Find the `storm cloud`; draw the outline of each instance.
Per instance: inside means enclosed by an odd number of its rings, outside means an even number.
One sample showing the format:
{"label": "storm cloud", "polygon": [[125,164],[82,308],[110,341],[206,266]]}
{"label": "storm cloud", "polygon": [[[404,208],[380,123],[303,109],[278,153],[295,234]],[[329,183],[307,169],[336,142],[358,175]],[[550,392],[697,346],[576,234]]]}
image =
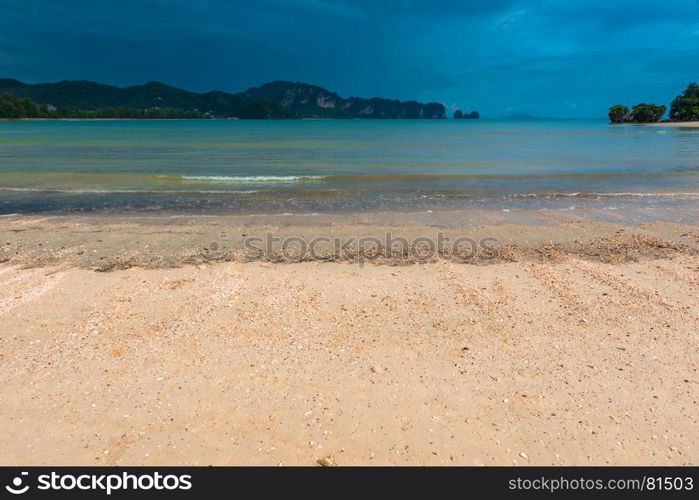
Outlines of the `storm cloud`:
{"label": "storm cloud", "polygon": [[603,116],[609,104],[651,101],[667,104],[690,81],[699,80],[699,0],[667,0],[663,2],[591,0],[583,1],[443,0],[244,0],[240,1],[124,0],[119,2],[76,0],[0,0],[0,77],[15,78],[31,83],[69,79],[86,79],[123,86],[157,80],[195,91],[217,89],[234,92],[278,78],[318,84],[347,96],[375,96],[444,102],[449,108],[477,109],[486,117],[526,111],[540,116],[583,117]]}

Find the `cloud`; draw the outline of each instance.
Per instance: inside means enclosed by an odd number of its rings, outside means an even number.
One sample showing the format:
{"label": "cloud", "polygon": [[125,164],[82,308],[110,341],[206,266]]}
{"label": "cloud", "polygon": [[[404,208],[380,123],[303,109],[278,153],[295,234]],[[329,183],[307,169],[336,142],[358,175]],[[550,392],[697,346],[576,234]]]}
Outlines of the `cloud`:
{"label": "cloud", "polygon": [[469,1],[457,0],[445,0],[441,1],[425,0],[387,0],[383,1],[365,0],[328,0],[324,3],[335,5],[350,5],[370,13],[390,13],[396,16],[407,15],[417,15],[431,17],[451,17],[455,16],[464,17],[501,11],[511,5],[517,3],[516,0],[473,0]]}
{"label": "cloud", "polygon": [[92,79],[125,86],[156,79],[194,90],[221,89],[235,91],[273,79],[291,79],[320,84],[346,95],[378,96],[441,101],[464,108],[475,108],[487,115],[506,108],[527,109],[533,114],[597,116],[609,102],[622,98],[667,101],[690,80],[699,79],[692,61],[699,60],[697,43],[699,0],[667,0],[660,2],[589,0],[562,2],[555,0],[235,0],[127,0],[117,1],[71,0],[0,0],[0,77],[14,77],[34,82],[64,79]]}

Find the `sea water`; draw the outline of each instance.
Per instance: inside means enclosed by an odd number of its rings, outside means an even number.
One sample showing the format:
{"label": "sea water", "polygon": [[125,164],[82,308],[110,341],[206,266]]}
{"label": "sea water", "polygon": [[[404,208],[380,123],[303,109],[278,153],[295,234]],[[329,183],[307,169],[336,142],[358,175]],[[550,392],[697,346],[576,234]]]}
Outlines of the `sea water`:
{"label": "sea water", "polygon": [[227,213],[312,212],[431,210],[486,207],[506,210],[589,206],[607,210],[631,206],[646,209],[696,208],[699,201],[699,129],[610,125],[604,120],[516,120],[220,120],[0,121],[0,214],[105,210],[126,211],[207,211]]}

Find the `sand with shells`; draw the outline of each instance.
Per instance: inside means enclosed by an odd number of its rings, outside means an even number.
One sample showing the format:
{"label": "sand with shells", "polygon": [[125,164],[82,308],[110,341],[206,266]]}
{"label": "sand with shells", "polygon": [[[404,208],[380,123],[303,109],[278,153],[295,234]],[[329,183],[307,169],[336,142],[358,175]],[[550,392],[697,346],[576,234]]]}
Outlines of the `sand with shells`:
{"label": "sand with shells", "polygon": [[697,373],[699,318],[699,263],[696,228],[675,226],[649,228],[591,227],[524,228],[517,246],[514,227],[510,229],[510,254],[481,266],[438,257],[425,264],[385,265],[316,261],[287,264],[202,259],[146,268],[134,265],[150,241],[102,253],[132,264],[95,273],[100,264],[80,261],[85,253],[98,253],[95,241],[139,240],[134,234],[157,233],[152,226],[112,226],[109,231],[88,225],[32,232],[39,219],[19,218],[0,222],[5,254],[0,269],[0,441],[2,464],[168,465],[247,464],[312,465],[325,458],[340,465],[379,464],[567,464],[696,464],[699,457],[697,433]]}

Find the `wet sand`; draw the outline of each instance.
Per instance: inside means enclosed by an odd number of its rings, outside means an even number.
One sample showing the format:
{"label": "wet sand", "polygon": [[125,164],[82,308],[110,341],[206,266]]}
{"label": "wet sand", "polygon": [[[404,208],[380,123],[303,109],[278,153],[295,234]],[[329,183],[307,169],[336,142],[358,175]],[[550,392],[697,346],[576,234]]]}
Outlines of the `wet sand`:
{"label": "wet sand", "polygon": [[513,212],[475,210],[471,212],[285,215],[147,215],[121,214],[7,216],[0,219],[0,263],[30,267],[84,268],[104,272],[134,267],[156,269],[223,262],[262,261],[280,263],[294,263],[310,261],[402,265],[442,261],[483,265],[517,261],[555,261],[566,256],[576,256],[591,260],[616,263],[644,258],[662,258],[680,254],[697,255],[697,225],[683,222],[694,218],[677,214],[677,221],[634,222],[621,216],[600,218],[598,213],[517,211]]}
{"label": "wet sand", "polygon": [[[439,220],[346,218],[240,220],[232,217],[9,217],[0,219],[0,441],[3,465],[25,464],[186,465],[228,464],[313,465],[327,456],[340,465],[387,464],[470,464],[660,465],[697,463],[697,365],[699,321],[699,231],[695,225],[656,222],[632,225],[570,218],[535,224],[483,219],[483,223],[458,225],[445,216]],[[278,263],[278,255],[250,262],[243,257],[241,243],[251,235],[381,235],[388,229],[408,239],[444,231],[449,239],[495,237],[497,252],[463,262],[447,251],[419,264],[399,253],[369,262],[325,254],[299,263]]]}

